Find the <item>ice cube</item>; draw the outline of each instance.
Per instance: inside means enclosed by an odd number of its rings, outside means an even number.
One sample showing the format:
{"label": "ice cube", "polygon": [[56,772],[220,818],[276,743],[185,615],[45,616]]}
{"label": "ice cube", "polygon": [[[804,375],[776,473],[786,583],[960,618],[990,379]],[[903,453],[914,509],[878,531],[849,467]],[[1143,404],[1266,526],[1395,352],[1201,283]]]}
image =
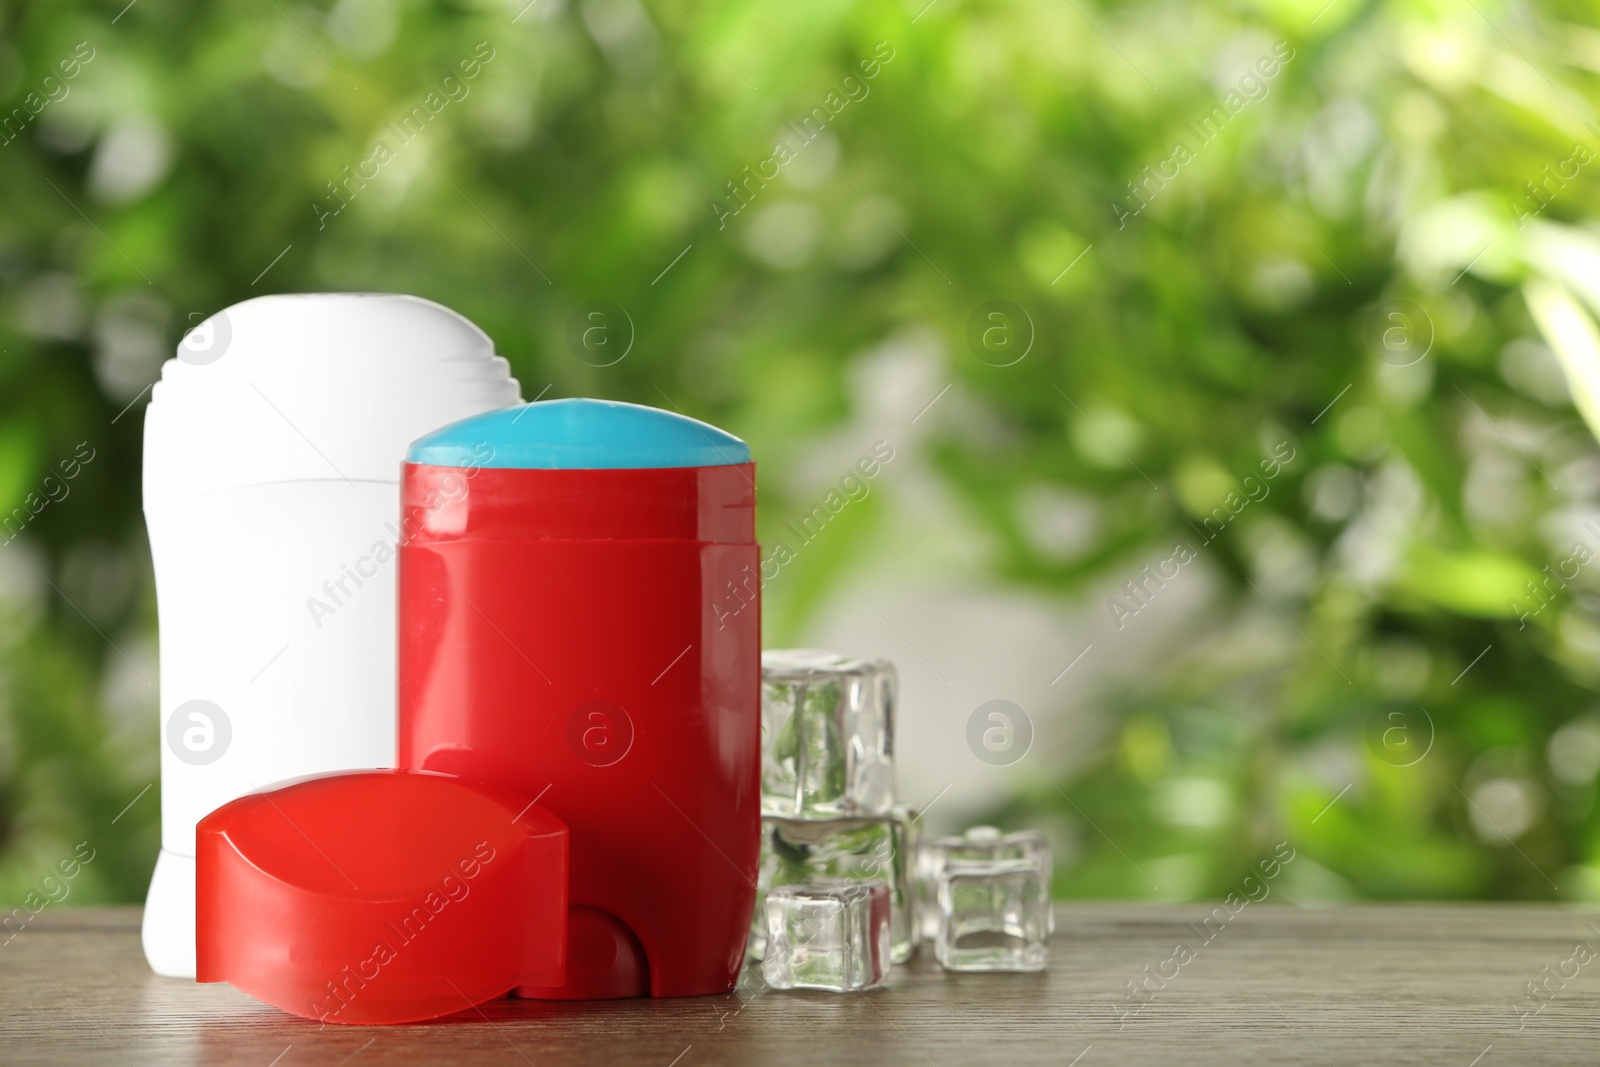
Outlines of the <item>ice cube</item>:
{"label": "ice cube", "polygon": [[764,900],[768,948],[762,971],[767,985],[775,989],[811,988],[843,992],[870,989],[882,983],[889,968],[890,887],[883,880],[873,879],[865,881],[837,880],[773,888]]}
{"label": "ice cube", "polygon": [[920,813],[904,805],[896,805],[892,812],[894,839],[895,879],[892,885],[892,954],[894,962],[903,963],[909,960],[923,939],[917,908],[916,864],[920,853],[921,830],[919,825]]}
{"label": "ice cube", "polygon": [[[940,910],[935,896],[940,872],[951,860],[983,861],[1026,860],[1036,863],[1045,875],[1047,900],[1052,866],[1051,849],[1042,832],[1031,830],[1003,833],[992,826],[974,826],[961,835],[937,836],[928,839],[917,848],[914,870],[917,921],[921,940],[931,941],[935,938],[940,920]],[[1053,933],[1053,913],[1049,921]]]}
{"label": "ice cube", "polygon": [[908,837],[916,831],[910,812],[897,808],[894,814],[882,818],[806,820],[769,816],[764,818],[755,914],[747,947],[749,957],[761,959],[766,951],[767,926],[762,901],[776,887],[823,884],[839,880],[852,881],[882,880],[889,886],[891,906],[891,957],[895,963],[909,960],[916,941],[913,886],[910,876],[913,851]]}
{"label": "ice cube", "polygon": [[763,653],[762,721],[763,741],[763,810],[771,814],[816,818],[888,815],[894,803],[893,733],[897,685],[896,669],[886,660],[849,659],[822,650],[774,650]]}
{"label": "ice cube", "polygon": [[1045,968],[1048,952],[1047,940],[1053,925],[1048,873],[1034,859],[1001,860],[951,860],[940,870],[937,886],[939,925],[934,941],[936,958],[945,969],[955,971],[1037,971]]}

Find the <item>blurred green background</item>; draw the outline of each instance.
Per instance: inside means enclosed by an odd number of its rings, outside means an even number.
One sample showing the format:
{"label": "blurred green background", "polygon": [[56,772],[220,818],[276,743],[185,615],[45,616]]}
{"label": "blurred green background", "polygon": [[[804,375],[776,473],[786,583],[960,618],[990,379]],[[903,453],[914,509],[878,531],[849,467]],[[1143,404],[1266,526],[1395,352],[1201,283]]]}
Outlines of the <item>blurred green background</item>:
{"label": "blurred green background", "polygon": [[[215,310],[266,291],[375,290],[417,293],[459,309],[491,334],[530,397],[590,395],[675,407],[747,437],[762,467],[763,540],[771,547],[880,438],[896,460],[767,586],[766,644],[786,646],[849,630],[824,620],[843,603],[877,627],[907,674],[901,759],[939,748],[981,782],[947,813],[1049,827],[1059,843],[1058,896],[1218,897],[1282,839],[1298,851],[1279,884],[1286,898],[1600,898],[1600,566],[1600,452],[1584,420],[1599,359],[1600,239],[1591,216],[1600,170],[1600,5],[1392,2],[1027,3],[962,0],[756,4],[738,0],[227,0],[209,5],[53,0],[0,7],[0,517],[0,839],[0,898],[19,901],[81,839],[97,850],[73,885],[71,902],[142,900],[158,843],[155,603],[139,501],[141,426],[148,388],[184,330]],[[998,606],[1027,602],[1063,627],[1024,704],[1037,733],[1027,756],[998,769],[974,760],[962,735],[970,710],[926,672],[957,675],[978,616],[930,649],[875,577],[888,568],[906,588],[953,582]],[[569,343],[569,320],[593,300],[626,310],[633,347],[614,365]],[[941,773],[905,766],[922,803]]]}

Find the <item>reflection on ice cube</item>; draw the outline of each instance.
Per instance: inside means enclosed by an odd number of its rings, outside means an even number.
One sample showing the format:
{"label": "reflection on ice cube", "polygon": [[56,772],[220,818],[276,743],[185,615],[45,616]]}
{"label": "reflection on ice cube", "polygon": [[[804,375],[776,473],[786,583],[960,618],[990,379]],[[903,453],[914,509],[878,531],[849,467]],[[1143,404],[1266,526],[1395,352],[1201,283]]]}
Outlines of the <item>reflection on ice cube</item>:
{"label": "reflection on ice cube", "polygon": [[822,650],[773,650],[763,653],[762,721],[763,741],[762,782],[764,811],[774,815],[816,818],[888,815],[894,804],[894,720],[898,676],[888,660],[849,659]]}
{"label": "reflection on ice cube", "polygon": [[763,975],[768,986],[775,989],[809,988],[843,992],[870,989],[882,983],[889,969],[890,889],[884,881],[874,879],[865,881],[832,880],[806,885],[777,887],[768,893],[764,904],[768,949],[763,965]]}
{"label": "reflection on ice cube", "polygon": [[993,861],[953,860],[945,864],[938,876],[936,896],[940,922],[934,940],[936,958],[949,971],[1036,971],[1045,969],[1048,951],[1047,941],[1053,924],[1048,875],[1034,859],[1013,859]]}
{"label": "reflection on ice cube", "polygon": [[748,947],[750,957],[761,960],[766,950],[767,929],[762,901],[776,887],[829,884],[835,881],[883,880],[889,887],[891,906],[891,955],[894,963],[909,960],[917,939],[911,865],[914,857],[914,815],[899,807],[890,817],[861,819],[803,820],[769,816],[764,818],[757,901]]}
{"label": "reflection on ice cube", "polygon": [[[1044,833],[1031,829],[1006,834],[991,826],[974,826],[961,835],[932,837],[918,847],[914,866],[914,891],[919,932],[922,940],[933,941],[938,931],[941,915],[936,893],[941,870],[952,861],[986,861],[1027,860],[1040,869],[1045,880],[1045,899],[1049,900],[1049,883],[1052,871],[1052,854]],[[1053,932],[1053,912],[1047,920]]]}

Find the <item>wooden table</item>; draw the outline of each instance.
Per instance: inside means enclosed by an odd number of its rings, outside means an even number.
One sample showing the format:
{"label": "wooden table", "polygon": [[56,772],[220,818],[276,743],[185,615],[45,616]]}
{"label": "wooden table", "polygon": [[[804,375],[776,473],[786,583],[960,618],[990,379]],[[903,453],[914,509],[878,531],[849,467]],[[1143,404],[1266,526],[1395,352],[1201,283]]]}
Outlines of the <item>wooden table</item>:
{"label": "wooden table", "polygon": [[[1206,942],[1202,906],[1061,905],[1049,972],[1035,975],[958,975],[942,973],[926,950],[871,994],[777,993],[676,1000],[557,1004],[507,999],[433,1024],[386,1028],[320,1026],[261,1005],[229,987],[160,979],[150,974],[141,955],[136,908],[47,910],[0,951],[0,1064],[231,1064],[278,1067],[312,1064],[630,1064],[671,1067],[740,1063],[824,1065],[1034,1063],[1086,1067],[1120,1064],[1438,1064],[1456,1067],[1600,1063],[1600,914],[1552,906],[1489,905],[1361,906],[1302,909],[1262,904],[1248,907]],[[1131,1000],[1125,984],[1143,979],[1149,967],[1148,1000]],[[1536,1002],[1525,984],[1544,981],[1549,994]],[[1173,950],[1181,940],[1195,952],[1180,964]]]}

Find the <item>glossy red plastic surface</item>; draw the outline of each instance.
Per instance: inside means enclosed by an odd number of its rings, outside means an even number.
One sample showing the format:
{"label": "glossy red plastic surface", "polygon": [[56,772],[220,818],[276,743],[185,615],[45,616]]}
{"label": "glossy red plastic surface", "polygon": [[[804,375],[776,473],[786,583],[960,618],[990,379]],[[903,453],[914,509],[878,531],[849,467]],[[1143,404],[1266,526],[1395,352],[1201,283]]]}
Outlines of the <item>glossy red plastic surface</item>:
{"label": "glossy red plastic surface", "polygon": [[560,821],[512,790],[430,774],[374,770],[309,778],[235,800],[208,814],[197,826],[197,980],[226,981],[252,996],[296,1015],[338,1023],[397,1023],[428,1019],[467,1009],[529,982],[560,985],[565,976],[569,831]]}
{"label": "glossy red plastic surface", "polygon": [[[403,480],[404,542],[400,551],[399,758],[402,767],[437,770],[495,784],[533,797],[571,828],[570,904],[613,918],[641,947],[651,995],[708,995],[732,989],[740,968],[754,899],[759,843],[759,547],[754,543],[754,466],[611,470],[461,469],[407,464]],[[637,995],[639,965],[624,941],[603,936],[608,924],[575,914],[569,961],[574,989],[534,989],[562,983],[522,982],[535,995],[607,997]]]}
{"label": "glossy red plastic surface", "polygon": [[667,539],[735,544],[754,544],[754,464],[677,468],[572,469],[567,470],[436,467],[409,463],[403,467],[402,540],[437,542],[454,540]]}
{"label": "glossy red plastic surface", "polygon": [[519,997],[534,999],[588,1000],[649,995],[648,963],[642,947],[629,929],[609,913],[588,907],[575,906],[570,909],[568,927],[568,964],[565,983],[560,985],[521,985],[515,991]]}

